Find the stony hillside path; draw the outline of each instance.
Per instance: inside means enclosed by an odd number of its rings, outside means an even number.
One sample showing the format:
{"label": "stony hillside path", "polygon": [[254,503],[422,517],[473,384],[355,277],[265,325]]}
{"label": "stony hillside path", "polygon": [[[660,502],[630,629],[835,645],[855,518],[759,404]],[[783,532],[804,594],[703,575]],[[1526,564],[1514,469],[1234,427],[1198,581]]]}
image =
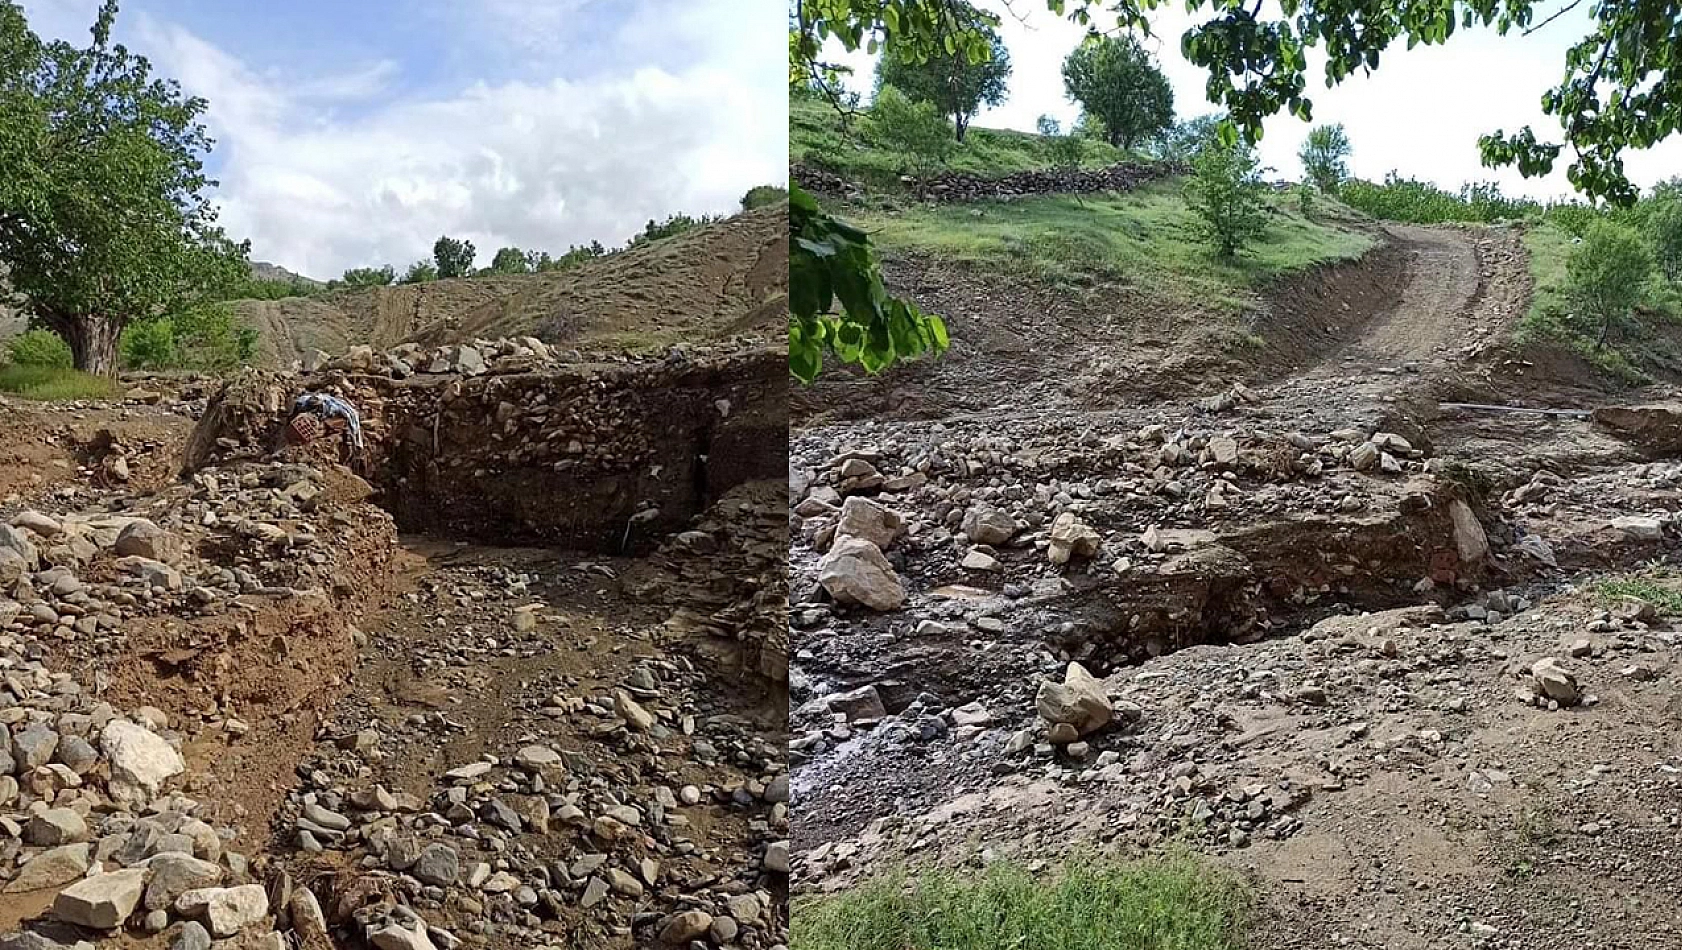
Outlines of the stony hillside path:
{"label": "stony hillside path", "polygon": [[[874,869],[914,860],[974,866],[1007,854],[1039,866],[1082,847],[1126,852],[1179,840],[1252,877],[1260,895],[1257,950],[1600,947],[1657,950],[1678,945],[1674,879],[1663,856],[1682,850],[1682,749],[1674,740],[1682,641],[1672,619],[1602,600],[1592,589],[1597,577],[1676,557],[1674,528],[1645,543],[1607,528],[1614,517],[1668,525],[1682,506],[1682,464],[1643,460],[1631,446],[1587,420],[1441,412],[1441,393],[1480,387],[1520,400],[1546,398],[1501,376],[1502,347],[1528,303],[1529,278],[1516,232],[1493,229],[1391,228],[1407,267],[1399,291],[1369,311],[1325,310],[1346,329],[1341,343],[1283,373],[1207,400],[1186,393],[1126,408],[1041,403],[913,422],[876,418],[793,430],[796,466],[831,487],[846,459],[869,456],[891,480],[917,468],[929,477],[874,496],[912,521],[914,533],[887,551],[911,591],[907,609],[880,613],[836,608],[811,595],[823,518],[798,519],[790,565],[794,584],[796,892],[840,890]],[[1197,646],[1113,670],[1107,691],[1140,706],[1139,723],[1098,735],[1080,757],[1006,745],[1035,724],[1034,685],[1064,668],[1052,644],[1123,635],[1156,563],[1138,540],[1147,526],[1258,530],[1327,518],[1339,531],[1296,541],[1304,566],[1399,505],[1391,491],[1427,467],[1454,465],[1490,482],[1485,520],[1501,566],[1479,589],[1455,593],[1448,613],[1359,614],[1350,590],[1390,584],[1400,600],[1420,578],[1392,562],[1406,551],[1369,550],[1303,596],[1336,616],[1318,628],[1277,631],[1255,643]],[[1285,434],[1310,432],[1321,446],[1337,430],[1402,433],[1421,449],[1393,476],[1328,468],[1310,478],[1252,468]],[[970,545],[957,537],[963,514],[980,503],[1038,516],[1020,540],[995,546],[1002,573],[958,569]],[[1077,511],[1106,539],[1094,566],[1047,570],[1044,540],[1054,511]],[[1518,701],[1533,663],[1546,656],[1571,664],[1590,703],[1553,711]],[[879,685],[886,707],[875,721],[866,696],[827,723],[810,704],[833,690]],[[1153,483],[1152,440],[1178,440],[1185,431],[1190,457],[1172,468],[1173,494]],[[1577,568],[1547,571],[1514,547],[1519,531],[1554,540]],[[1082,617],[1066,581],[1102,586],[1111,562],[1138,561]],[[1211,442],[1232,437],[1247,463],[1223,467]],[[1256,586],[1297,583],[1286,556]],[[1226,481],[1225,508],[1206,503],[1211,483]],[[1196,614],[1203,602],[1159,605]]]}

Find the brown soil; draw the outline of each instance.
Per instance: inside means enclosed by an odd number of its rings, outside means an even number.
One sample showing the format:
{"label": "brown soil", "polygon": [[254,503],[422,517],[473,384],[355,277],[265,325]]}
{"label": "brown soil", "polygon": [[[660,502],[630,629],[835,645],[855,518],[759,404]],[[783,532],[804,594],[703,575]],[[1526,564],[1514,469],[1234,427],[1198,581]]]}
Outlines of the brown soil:
{"label": "brown soil", "polygon": [[[89,489],[124,488],[142,493],[153,491],[175,478],[180,454],[192,420],[169,409],[88,404],[69,408],[0,396],[0,505],[15,502],[30,504],[41,502],[58,489],[79,485]],[[104,463],[115,455],[122,455],[130,472],[125,482],[112,478]]]}
{"label": "brown soil", "polygon": [[787,206],[774,206],[753,211],[667,239],[650,243],[564,271],[522,276],[484,277],[399,286],[336,291],[306,298],[238,302],[237,313],[260,328],[262,360],[282,366],[319,348],[335,356],[360,343],[386,350],[410,339],[431,346],[471,339],[531,335],[570,348],[662,349],[670,345],[750,333],[773,337],[786,330],[787,256]]}

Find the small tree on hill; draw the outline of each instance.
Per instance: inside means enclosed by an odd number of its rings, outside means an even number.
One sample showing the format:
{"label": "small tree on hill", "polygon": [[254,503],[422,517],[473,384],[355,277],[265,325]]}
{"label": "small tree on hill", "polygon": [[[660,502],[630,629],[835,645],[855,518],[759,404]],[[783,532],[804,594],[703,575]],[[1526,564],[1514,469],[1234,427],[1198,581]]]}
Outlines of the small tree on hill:
{"label": "small tree on hill", "polygon": [[1596,347],[1603,347],[1613,331],[1621,331],[1631,324],[1634,308],[1642,299],[1653,268],[1653,253],[1634,231],[1622,225],[1603,220],[1589,226],[1581,243],[1573,248],[1567,262],[1567,293],[1576,310],[1575,319],[1586,331],[1596,333]]}
{"label": "small tree on hill", "polygon": [[1682,281],[1682,196],[1661,193],[1651,200],[1646,216],[1645,225],[1646,234],[1653,247],[1657,264],[1667,281],[1676,282]]}
{"label": "small tree on hill", "polygon": [[423,259],[410,264],[400,281],[401,284],[413,284],[437,280],[439,276],[436,264],[431,260]]}
{"label": "small tree on hill", "polygon": [[945,164],[956,146],[951,127],[933,104],[926,102],[913,102],[892,85],[883,85],[878,91],[870,111],[871,126],[880,140],[890,148],[903,154],[912,162],[916,178],[926,178]]}
{"label": "small tree on hill", "polygon": [[1199,217],[1206,233],[1223,257],[1232,257],[1265,230],[1264,194],[1266,186],[1260,181],[1258,163],[1253,151],[1239,143],[1227,144],[1216,139],[1208,143],[1195,154],[1191,161],[1193,173],[1185,186],[1185,195],[1189,206]]}
{"label": "small tree on hill", "polygon": [[962,143],[970,122],[983,105],[996,106],[1005,101],[1011,68],[1009,53],[990,19],[964,0],[954,0],[953,11],[960,28],[977,32],[985,39],[989,53],[985,59],[972,62],[966,50],[938,51],[924,58],[916,51],[890,43],[878,63],[876,77],[878,88],[885,85],[897,88],[913,101],[930,102],[954,124],[956,142]]}
{"label": "small tree on hill", "polygon": [[503,247],[496,252],[486,272],[494,274],[519,274],[530,273],[532,269],[531,263],[525,251],[515,247]]}
{"label": "small tree on hill", "polygon": [[376,268],[368,267],[347,269],[337,283],[344,286],[352,287],[375,286],[384,286],[392,284],[396,278],[395,270],[392,266],[387,265]]}
{"label": "small tree on hill", "polygon": [[1081,137],[1072,131],[1064,133],[1058,120],[1048,115],[1041,115],[1037,121],[1037,129],[1045,144],[1047,156],[1053,166],[1062,169],[1074,169],[1080,167],[1084,154],[1084,143]]}
{"label": "small tree on hill", "polygon": [[1324,193],[1335,194],[1348,175],[1347,162],[1352,150],[1342,123],[1314,127],[1309,133],[1299,151],[1298,156],[1304,168],[1305,177]]}
{"label": "small tree on hill", "polygon": [[1151,138],[1146,147],[1151,156],[1164,161],[1187,162],[1206,144],[1215,141],[1219,124],[1224,117],[1218,113],[1204,115],[1177,122],[1161,130]]}
{"label": "small tree on hill", "polygon": [[1062,71],[1067,95],[1102,123],[1109,143],[1126,150],[1169,127],[1173,119],[1173,96],[1168,80],[1152,58],[1131,35],[1113,36],[1092,34],[1064,60]]}
{"label": "small tree on hill", "polygon": [[111,375],[118,370],[118,339],[125,325],[231,295],[248,278],[247,245],[232,243],[216,225],[216,210],[204,192],[216,184],[204,175],[203,162],[213,143],[200,119],[208,104],[203,99],[184,96],[175,82],[155,77],[147,60],[110,41],[117,2],[104,0],[93,26],[91,45],[84,49],[62,41],[44,42],[29,29],[19,5],[0,1],[0,258],[10,266],[10,283],[28,298],[34,322],[51,329],[69,343],[77,369]]}
{"label": "small tree on hill", "polygon": [[433,254],[438,278],[444,279],[465,277],[471,275],[476,254],[475,246],[469,241],[451,238],[447,236],[442,236],[434,243]]}
{"label": "small tree on hill", "polygon": [[747,211],[788,201],[788,191],[786,187],[775,185],[760,185],[752,188],[745,193],[740,203],[743,211]]}

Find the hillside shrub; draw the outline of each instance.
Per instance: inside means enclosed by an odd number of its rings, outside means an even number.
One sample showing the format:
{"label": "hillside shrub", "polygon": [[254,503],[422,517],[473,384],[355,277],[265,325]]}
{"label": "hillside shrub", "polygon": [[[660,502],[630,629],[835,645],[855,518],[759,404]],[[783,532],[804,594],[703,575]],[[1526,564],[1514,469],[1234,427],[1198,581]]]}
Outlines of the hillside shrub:
{"label": "hillside shrub", "polygon": [[1602,348],[1614,333],[1622,334],[1634,328],[1634,309],[1643,299],[1654,265],[1652,251],[1633,229],[1615,223],[1602,221],[1591,225],[1581,242],[1572,250],[1567,263],[1566,293],[1574,308],[1572,320],[1579,332],[1594,334],[1596,348]]}
{"label": "hillside shrub", "polygon": [[1655,200],[1646,215],[1645,229],[1654,251],[1656,262],[1665,279],[1673,283],[1682,282],[1682,198],[1666,196]]}
{"label": "hillside shrub", "polygon": [[1545,210],[1540,203],[1529,199],[1506,197],[1496,183],[1469,183],[1462,185],[1458,193],[1447,191],[1430,182],[1404,178],[1392,170],[1382,184],[1351,179],[1339,188],[1339,196],[1347,205],[1377,218],[1419,224],[1462,222],[1487,223],[1499,220],[1513,220],[1537,216]]}
{"label": "hillside shrub", "polygon": [[173,315],[138,322],[125,329],[119,340],[119,351],[124,366],[133,369],[160,370],[180,369],[221,372],[249,363],[256,357],[258,336],[255,328],[237,318],[229,306],[218,304],[190,309]]}
{"label": "hillside shrub", "polygon": [[1266,222],[1263,202],[1265,187],[1259,176],[1258,160],[1253,151],[1242,145],[1211,143],[1192,157],[1192,174],[1185,186],[1185,197],[1188,205],[1200,218],[1205,233],[1223,257],[1232,257],[1265,231]]}
{"label": "hillside shrub", "polygon": [[749,211],[759,208],[788,201],[788,192],[786,187],[775,185],[759,185],[748,190],[741,199],[740,206],[743,211]]}
{"label": "hillside shrub", "polygon": [[50,330],[38,328],[29,330],[13,338],[8,347],[9,360],[13,365],[58,368],[70,368],[73,364],[73,354],[67,342]]}
{"label": "hillside shrub", "polygon": [[933,104],[926,102],[913,102],[892,85],[883,85],[878,91],[870,111],[871,129],[883,145],[900,153],[911,163],[913,172],[918,178],[927,178],[946,164],[957,144],[950,124]]}

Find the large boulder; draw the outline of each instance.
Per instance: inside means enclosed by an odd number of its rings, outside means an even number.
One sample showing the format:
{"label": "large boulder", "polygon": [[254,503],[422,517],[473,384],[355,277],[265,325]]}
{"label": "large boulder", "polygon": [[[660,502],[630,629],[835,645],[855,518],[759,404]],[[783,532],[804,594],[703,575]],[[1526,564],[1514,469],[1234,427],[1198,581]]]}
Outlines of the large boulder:
{"label": "large boulder", "polygon": [[1456,499],[1449,505],[1449,512],[1453,527],[1453,533],[1460,561],[1466,564],[1474,564],[1483,560],[1489,554],[1489,546],[1485,532],[1466,501]]}
{"label": "large boulder", "polygon": [[80,926],[103,930],[115,930],[132,914],[142,895],[148,872],[140,867],[90,876],[58,893],[53,905],[53,914],[60,919]]}
{"label": "large boulder", "polygon": [[1096,554],[1101,543],[1101,538],[1095,530],[1078,520],[1072,512],[1063,512],[1054,520],[1050,533],[1048,556],[1052,564],[1066,564],[1074,557],[1089,558]]}
{"label": "large boulder", "polygon": [[880,611],[896,610],[903,605],[906,595],[902,582],[878,546],[867,539],[848,536],[838,538],[819,564],[818,581],[837,602],[845,604],[858,604]]}
{"label": "large boulder", "polygon": [[16,877],[4,886],[4,893],[24,893],[62,886],[83,876],[90,867],[91,847],[88,843],[76,843],[40,852],[23,864]]}
{"label": "large boulder", "polygon": [[136,556],[168,564],[178,562],[182,552],[182,543],[176,536],[147,519],[135,519],[120,532],[113,547],[114,552],[120,556]]}
{"label": "large boulder", "polygon": [[1114,713],[1114,708],[1100,681],[1094,677],[1078,662],[1069,662],[1062,684],[1047,680],[1042,681],[1036,696],[1036,708],[1042,718],[1053,725],[1063,723],[1072,726],[1077,734],[1085,735],[1101,728],[1109,723]]}
{"label": "large boulder", "polygon": [[225,888],[212,887],[186,891],[175,900],[174,909],[178,914],[201,921],[214,936],[219,938],[230,937],[267,916],[269,904],[266,888],[260,884],[247,884]]}
{"label": "large boulder", "polygon": [[165,740],[145,727],[124,719],[114,719],[105,726],[100,738],[100,746],[110,762],[109,789],[113,797],[125,802],[140,803],[151,799],[167,779],[184,771],[185,764],[180,754]]}
{"label": "large boulder", "polygon": [[0,523],[0,550],[10,550],[22,561],[30,571],[39,568],[39,554],[27,531],[9,524]]}
{"label": "large boulder", "polygon": [[1003,544],[1016,534],[1020,527],[1013,517],[1004,511],[987,505],[977,505],[966,512],[961,525],[963,533],[974,543],[994,545]]}
{"label": "large boulder", "polygon": [[905,520],[901,514],[863,496],[850,496],[844,502],[835,531],[836,538],[855,537],[869,541],[885,551],[905,529]]}

